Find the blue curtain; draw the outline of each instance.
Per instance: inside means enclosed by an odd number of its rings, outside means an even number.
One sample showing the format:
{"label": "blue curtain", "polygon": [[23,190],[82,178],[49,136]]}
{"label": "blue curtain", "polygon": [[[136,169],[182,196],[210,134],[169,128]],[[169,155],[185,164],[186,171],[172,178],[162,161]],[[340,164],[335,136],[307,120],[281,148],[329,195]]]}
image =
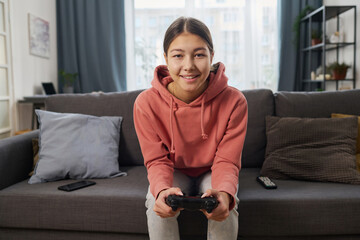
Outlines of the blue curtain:
{"label": "blue curtain", "polygon": [[312,7],[312,8],[316,9],[322,6],[323,2],[322,0],[279,0],[278,8],[279,18],[279,64],[279,76],[278,91],[301,91],[300,76],[300,51],[298,47],[294,42],[295,36],[293,29],[293,25],[296,18],[300,13],[307,5]]}
{"label": "blue curtain", "polygon": [[[64,70],[68,73],[78,73],[79,75],[75,84],[75,92],[85,93],[94,91],[113,92],[126,90],[126,59],[124,5],[124,1],[114,0],[57,0],[56,4],[57,20],[58,70]],[[59,89],[61,93],[62,83],[59,76]]]}

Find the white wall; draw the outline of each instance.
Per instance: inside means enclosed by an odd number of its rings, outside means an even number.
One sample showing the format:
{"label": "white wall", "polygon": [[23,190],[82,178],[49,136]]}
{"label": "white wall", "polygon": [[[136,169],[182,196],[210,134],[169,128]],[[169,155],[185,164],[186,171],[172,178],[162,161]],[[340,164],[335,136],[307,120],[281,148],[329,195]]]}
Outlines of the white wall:
{"label": "white wall", "polygon": [[[31,127],[31,119],[24,119],[24,116],[28,116],[27,112],[31,111],[31,105],[17,104],[17,101],[23,99],[24,96],[32,96],[36,94],[42,94],[41,82],[53,82],[57,90],[57,52],[56,29],[56,0],[9,0],[11,39],[12,64],[13,74],[13,89],[14,103],[12,107],[15,131]],[[44,58],[29,54],[29,30],[28,15],[29,13],[48,21],[50,26],[50,58]]]}
{"label": "white wall", "polygon": [[[356,46],[357,44],[356,53],[356,88],[360,89],[360,0],[324,0],[324,5],[328,6],[349,5],[356,5],[356,13],[357,17],[356,21],[356,41],[357,39]],[[341,15],[340,22],[340,32],[342,27],[344,28],[344,36],[346,42],[352,42],[353,40],[354,25],[353,14],[353,10],[351,10]],[[347,63],[352,65],[353,55],[353,48],[354,47],[350,46],[343,49],[339,52],[339,58],[341,62],[343,61]],[[330,20],[326,27],[327,27],[327,33],[336,31],[336,24],[335,20]],[[335,61],[336,57],[334,53],[326,55],[330,58],[327,60],[331,62]],[[351,86],[353,85],[348,82],[344,82],[338,86],[343,85],[345,88],[350,85]],[[329,90],[335,89],[335,84],[332,85],[328,83],[326,87],[330,86]]]}

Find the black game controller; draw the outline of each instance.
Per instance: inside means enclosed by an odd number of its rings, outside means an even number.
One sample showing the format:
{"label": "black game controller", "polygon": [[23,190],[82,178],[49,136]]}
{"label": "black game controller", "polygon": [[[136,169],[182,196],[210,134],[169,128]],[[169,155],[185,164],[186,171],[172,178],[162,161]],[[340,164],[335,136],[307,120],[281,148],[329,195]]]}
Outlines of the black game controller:
{"label": "black game controller", "polygon": [[218,202],[216,198],[212,197],[205,197],[203,198],[199,197],[185,196],[173,195],[169,195],[166,200],[167,205],[171,207],[173,211],[175,211],[179,208],[183,208],[187,210],[196,210],[203,209],[210,213],[218,206]]}

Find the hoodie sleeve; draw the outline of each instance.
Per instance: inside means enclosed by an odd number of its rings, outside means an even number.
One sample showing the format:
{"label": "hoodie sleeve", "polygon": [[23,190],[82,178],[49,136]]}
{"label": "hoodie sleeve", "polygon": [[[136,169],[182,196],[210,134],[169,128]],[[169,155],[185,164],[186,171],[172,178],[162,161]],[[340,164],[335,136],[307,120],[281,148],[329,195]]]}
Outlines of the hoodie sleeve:
{"label": "hoodie sleeve", "polygon": [[[247,103],[245,98],[241,93],[241,98],[236,104],[230,116],[229,115],[228,125],[224,135],[218,146],[212,168],[212,187],[217,190],[226,192],[232,196],[233,200],[237,190],[238,178],[241,165],[241,156],[246,134],[248,113],[247,108]],[[230,208],[231,210],[235,205],[235,201],[232,201]]]}
{"label": "hoodie sleeve", "polygon": [[148,178],[150,185],[150,191],[156,199],[160,191],[171,187],[173,182],[174,163],[168,158],[169,152],[160,138],[152,126],[156,119],[152,119],[145,109],[147,104],[141,97],[138,97],[134,105],[134,122],[135,128],[139,141],[143,157],[144,157],[144,165],[146,166],[148,173]]}

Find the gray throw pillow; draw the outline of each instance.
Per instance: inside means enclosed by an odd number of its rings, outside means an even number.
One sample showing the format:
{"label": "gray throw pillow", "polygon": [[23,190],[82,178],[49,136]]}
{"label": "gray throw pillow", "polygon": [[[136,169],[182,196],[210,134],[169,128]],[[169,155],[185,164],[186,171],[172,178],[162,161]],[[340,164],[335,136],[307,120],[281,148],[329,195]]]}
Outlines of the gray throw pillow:
{"label": "gray throw pillow", "polygon": [[106,178],[127,175],[119,170],[118,153],[122,117],[101,117],[79,114],[58,113],[39,110],[35,110],[40,124],[39,145],[39,160],[35,169],[35,173],[29,180],[30,184],[50,181],[54,181],[66,178],[76,179],[95,178]]}
{"label": "gray throw pillow", "polygon": [[356,154],[357,122],[357,117],[339,119],[323,118],[301,118],[285,117],[283,118],[271,116],[266,116],[266,125],[267,143],[265,159],[261,171],[261,175],[277,179],[294,179],[316,181],[335,182],[356,184],[360,184],[360,175],[356,168]]}

